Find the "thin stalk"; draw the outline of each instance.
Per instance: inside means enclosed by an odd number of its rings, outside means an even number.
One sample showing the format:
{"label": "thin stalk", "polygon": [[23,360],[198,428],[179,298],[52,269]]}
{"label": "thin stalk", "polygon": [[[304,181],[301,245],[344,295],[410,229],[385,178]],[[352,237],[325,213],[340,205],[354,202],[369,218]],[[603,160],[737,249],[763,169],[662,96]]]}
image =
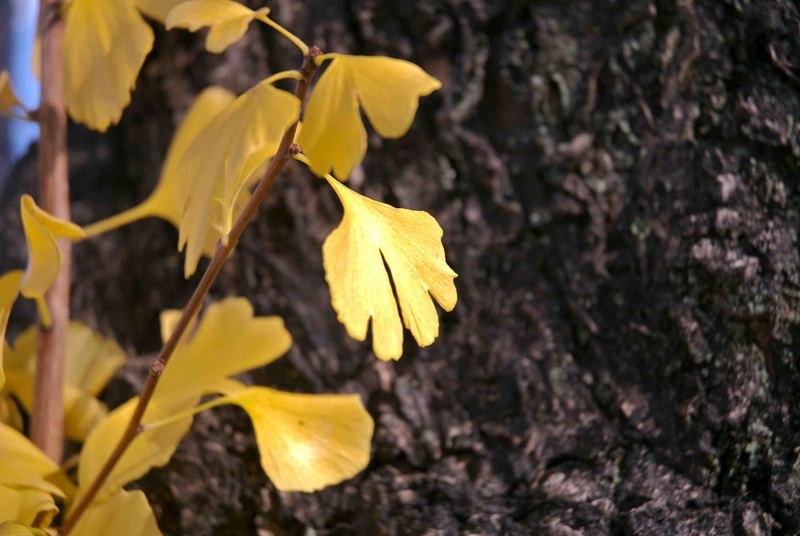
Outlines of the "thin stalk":
{"label": "thin stalk", "polygon": [[212,408],[229,403],[231,396],[221,396],[199,405],[157,421],[155,421],[141,425],[141,433],[143,433],[166,426],[195,415]]}
{"label": "thin stalk", "polygon": [[[41,37],[41,104],[37,115],[41,134],[38,148],[40,201],[43,209],[55,216],[66,220],[70,219],[67,142],[67,124],[63,85],[63,53],[64,21],[60,14],[61,0],[41,0],[40,7],[39,32]],[[61,269],[53,285],[44,296],[52,316],[52,326],[48,329],[40,328],[31,425],[31,438],[40,449],[56,462],[60,462],[63,452],[64,425],[63,388],[65,351],[69,314],[71,247],[69,240],[61,238],[58,243],[62,258]]]}
{"label": "thin stalk", "polygon": [[334,59],[334,58],[340,54],[337,53],[329,53],[325,54],[322,54],[314,59],[316,60],[315,61],[318,66],[322,64],[325,61]]}
{"label": "thin stalk", "polygon": [[143,218],[154,214],[146,202],[109,217],[91,224],[83,228],[86,235],[84,239],[91,238],[120,227]]}
{"label": "thin stalk", "polygon": [[278,81],[286,79],[303,80],[305,75],[301,72],[296,70],[286,71],[280,72],[270,76],[262,82],[272,84]]}
{"label": "thin stalk", "polygon": [[[260,206],[286,163],[298,150],[293,142],[297,126],[296,124],[288,129],[281,140],[279,147],[268,168],[250,198],[242,213],[232,227],[227,245],[218,242],[213,256],[201,280],[183,310],[177,325],[152,366],[147,380],[141,391],[137,405],[123,434],[109,458],[62,526],[62,534],[66,536],[83,514],[131,443],[142,431],[142,419],[162,374],[181,338],[200,308],[223,265],[233,251],[245,229],[255,216]],[[295,95],[303,104],[309,85],[317,69],[313,58],[320,53],[318,48],[312,47],[305,58],[300,71],[305,76],[296,84]]]}
{"label": "thin stalk", "polygon": [[282,35],[290,41],[303,53],[304,57],[309,55],[309,48],[307,44],[298,37],[276,22],[269,18],[268,14],[260,13],[256,18],[280,33]]}

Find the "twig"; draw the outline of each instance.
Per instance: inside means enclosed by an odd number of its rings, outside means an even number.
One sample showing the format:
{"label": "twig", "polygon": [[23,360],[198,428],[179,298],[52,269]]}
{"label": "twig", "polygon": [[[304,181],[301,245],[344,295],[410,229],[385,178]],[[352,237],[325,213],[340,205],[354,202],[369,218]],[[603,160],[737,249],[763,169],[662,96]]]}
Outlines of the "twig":
{"label": "twig", "polygon": [[[129,446],[142,430],[141,421],[160,378],[183,334],[198,311],[226,260],[233,251],[246,227],[256,215],[259,208],[287,161],[299,150],[293,142],[297,126],[295,123],[284,135],[277,151],[264,175],[261,179],[243,211],[231,229],[227,245],[218,242],[213,256],[202,278],[184,309],[177,325],[161,351],[158,358],[152,366],[147,380],[141,391],[137,405],[123,434],[109,458],[62,526],[62,535],[68,534],[89,505]],[[312,47],[306,57],[300,70],[304,77],[296,84],[295,95],[303,104],[310,83],[317,68],[314,58],[322,53],[317,47]]]}
{"label": "twig", "polygon": [[[67,125],[63,86],[63,48],[64,22],[60,14],[61,0],[40,0],[41,70],[42,89],[40,107],[37,115],[41,132],[39,146],[39,184],[41,207],[56,217],[69,220],[70,214],[67,151]],[[54,283],[45,296],[52,318],[52,325],[49,329],[40,328],[32,414],[31,435],[33,442],[54,461],[59,462],[62,456],[64,429],[63,386],[66,340],[69,317],[71,245],[68,239],[60,239],[59,244],[62,260],[61,269]]]}

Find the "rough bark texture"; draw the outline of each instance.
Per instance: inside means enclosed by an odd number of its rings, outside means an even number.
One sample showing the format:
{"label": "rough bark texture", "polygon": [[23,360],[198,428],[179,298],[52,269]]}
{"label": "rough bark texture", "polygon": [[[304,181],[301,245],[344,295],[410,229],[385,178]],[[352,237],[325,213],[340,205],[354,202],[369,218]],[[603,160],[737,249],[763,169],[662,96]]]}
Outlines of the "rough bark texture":
{"label": "rough bark texture", "polygon": [[[364,345],[348,338],[332,312],[321,266],[321,243],[340,218],[339,202],[325,185],[297,167],[282,179],[212,293],[248,295],[260,313],[283,315],[296,342],[288,357],[250,375],[250,381],[294,390],[360,392],[377,423],[373,462],[360,477],[316,495],[278,494],[262,474],[246,415],[230,408],[202,415],[169,465],[142,480],[165,534],[628,534],[729,535],[796,534],[800,529],[800,264],[798,245],[800,225],[800,7],[790,0],[518,1],[463,0],[295,2],[271,1],[277,19],[325,50],[410,57],[445,82],[443,92],[425,100],[410,135],[396,142],[370,137],[370,152],[351,182],[362,191],[396,205],[430,211],[443,225],[449,262],[458,272],[459,306],[443,318],[441,338],[426,350],[409,344],[399,364],[379,363]],[[271,32],[252,29],[245,40],[221,57],[204,53],[200,37],[161,31],[121,126],[104,137],[72,130],[74,218],[87,223],[138,201],[151,189],[171,133],[195,93],[212,82],[242,91],[269,72],[297,65],[297,53]],[[175,232],[167,224],[149,220],[77,247],[73,309],[78,317],[117,337],[135,355],[158,349],[157,311],[183,305],[194,281],[183,282]],[[20,163],[4,200],[3,243],[16,255],[16,194],[30,183],[30,161]],[[135,357],[107,391],[110,404],[124,401],[142,381],[148,359]]]}

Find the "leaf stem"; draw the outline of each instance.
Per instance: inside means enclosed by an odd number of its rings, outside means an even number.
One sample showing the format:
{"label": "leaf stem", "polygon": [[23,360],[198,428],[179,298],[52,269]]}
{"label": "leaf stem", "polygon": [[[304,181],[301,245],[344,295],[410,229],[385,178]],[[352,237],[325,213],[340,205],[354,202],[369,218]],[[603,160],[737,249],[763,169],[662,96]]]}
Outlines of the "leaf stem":
{"label": "leaf stem", "polygon": [[315,61],[318,67],[319,66],[325,61],[334,59],[334,58],[340,54],[336,53],[325,53],[327,54],[322,54],[316,57]]}
{"label": "leaf stem", "polygon": [[268,77],[262,82],[269,84],[273,84],[278,81],[286,79],[303,80],[305,76],[303,73],[297,70],[291,70],[279,72]]}
{"label": "leaf stem", "polygon": [[[137,405],[123,434],[112,453],[64,523],[61,533],[65,536],[69,533],[86,510],[129,446],[142,430],[141,422],[161,376],[182,336],[199,310],[225,262],[232,253],[245,229],[257,214],[260,206],[295,149],[293,142],[297,126],[296,123],[285,132],[277,151],[266,171],[231,230],[227,245],[218,242],[213,256],[201,280],[187,303],[175,328],[152,366],[147,380],[141,391]],[[304,103],[307,90],[317,69],[313,58],[321,53],[317,47],[312,47],[306,55],[300,70],[304,79],[298,80],[294,95]]]}
{"label": "leaf stem", "polygon": [[231,400],[229,396],[220,396],[209,401],[186,410],[157,421],[141,425],[141,433],[143,433],[172,424],[188,417],[191,417],[204,411],[227,403]]}
{"label": "leaf stem", "polygon": [[85,234],[85,239],[91,238],[151,215],[152,213],[146,202],[104,219],[83,227]]}
{"label": "leaf stem", "polygon": [[255,18],[269,26],[278,32],[294,44],[306,58],[309,54],[309,48],[307,44],[298,37],[276,22],[269,18],[268,14],[260,13]]}

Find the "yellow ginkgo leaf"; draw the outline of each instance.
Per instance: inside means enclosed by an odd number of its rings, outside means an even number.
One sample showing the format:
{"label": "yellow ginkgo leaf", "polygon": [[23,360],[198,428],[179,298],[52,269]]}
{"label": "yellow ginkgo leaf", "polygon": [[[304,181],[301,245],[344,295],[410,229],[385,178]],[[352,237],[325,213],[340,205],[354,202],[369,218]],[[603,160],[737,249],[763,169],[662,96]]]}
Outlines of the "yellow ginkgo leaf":
{"label": "yellow ginkgo leaf", "polygon": [[187,278],[193,274],[207,238],[209,225],[217,229],[222,240],[226,241],[233,223],[237,202],[257,175],[256,173],[276,152],[283,134],[297,121],[301,103],[294,95],[271,86],[274,76],[263,81],[239,97],[209,123],[190,145],[177,167],[176,190],[178,198],[187,200],[180,225],[179,250],[186,246],[184,271]]}
{"label": "yellow ginkgo leaf", "polygon": [[137,490],[129,492],[120,491],[107,501],[99,503],[93,503],[84,513],[70,532],[71,536],[94,536],[103,535],[126,536],[157,536],[161,535],[156,519],[143,492]]}
{"label": "yellow ginkgo leaf", "polygon": [[[181,440],[191,428],[192,418],[188,416],[161,427],[141,433],[134,439],[97,494],[98,500],[103,500],[120,490],[122,486],[139,478],[148,472],[151,468],[165,465],[170,459]],[[109,413],[90,433],[81,451],[78,477],[80,488],[74,504],[80,500],[81,492],[89,486],[97,476],[121,437],[133,414],[138,398],[134,398]],[[197,399],[189,402],[185,408],[162,406],[151,402],[145,416],[150,420],[160,420],[171,416],[177,411],[188,409],[199,400],[199,395]]]}
{"label": "yellow ginkgo leaf", "polygon": [[33,527],[28,526],[21,523],[13,522],[0,523],[0,536],[53,536],[57,533],[52,529]]}
{"label": "yellow ginkgo leaf", "polygon": [[0,276],[0,389],[2,389],[5,383],[4,362],[4,354],[6,350],[5,335],[10,314],[11,309],[19,293],[19,289],[23,274],[23,271],[15,270]]}
{"label": "yellow ginkgo leaf", "polygon": [[16,403],[10,395],[9,395],[4,391],[0,393],[0,422],[9,426],[19,431],[23,430],[24,421]]}
{"label": "yellow ginkgo leaf", "polygon": [[254,11],[233,0],[191,0],[178,5],[170,11],[166,18],[166,27],[169,31],[174,28],[185,28],[192,32],[204,27],[211,27],[206,39],[206,48],[209,52],[220,53],[240,39],[245,33],[250,23],[258,17],[269,14],[269,8],[264,8]]}
{"label": "yellow ginkgo leaf", "polygon": [[[210,306],[192,334],[185,337],[176,349],[154,393],[143,420],[145,424],[162,420],[192,408],[198,403],[201,395],[226,390],[226,378],[252,368],[272,362],[286,352],[291,345],[291,338],[279,317],[254,317],[251,305],[243,298],[228,298]],[[145,431],[136,438],[114,469],[100,492],[100,496],[115,492],[122,486],[144,475],[149,469],[166,463],[191,425],[191,416],[151,430]],[[111,412],[90,434],[81,453],[78,479],[83,488],[93,481],[124,431],[136,404],[135,398]],[[170,334],[174,323],[174,314],[162,315],[162,321],[170,324],[163,327],[162,332]]]}
{"label": "yellow ginkgo leaf", "polygon": [[20,285],[20,291],[25,297],[36,300],[42,324],[46,327],[51,326],[50,314],[44,298],[45,293],[55,281],[61,266],[61,255],[56,239],[61,238],[77,239],[85,236],[81,228],[71,223],[55,217],[40,209],[29,195],[23,195],[21,199],[21,208],[22,220],[29,253],[28,264]]}
{"label": "yellow ginkgo leaf", "polygon": [[[7,522],[0,522],[0,536],[37,536],[37,534],[29,527],[20,523],[9,521]],[[12,511],[13,505],[9,502],[6,506],[0,505],[0,519],[4,519],[3,513]],[[2,493],[0,493],[0,501],[3,501]]]}
{"label": "yellow ginkgo leaf", "polygon": [[[160,331],[162,343],[166,343],[175,329],[182,315],[182,311],[176,309],[174,310],[163,310],[161,313],[159,318],[160,322]],[[192,321],[192,323],[186,330],[187,333],[192,333],[196,324],[197,317],[195,316]]]}
{"label": "yellow ginkgo leaf", "polygon": [[[90,431],[108,413],[105,405],[95,398],[110,380],[114,373],[125,361],[125,353],[115,341],[103,337],[79,321],[71,321],[68,326],[65,357],[65,381],[64,390],[65,434],[70,440],[83,441]],[[18,398],[29,414],[32,408],[34,383],[38,342],[38,331],[35,326],[28,329],[17,337],[8,358],[8,388]]]}
{"label": "yellow ginkgo leaf", "polygon": [[410,127],[418,106],[418,99],[441,87],[441,83],[411,62],[391,58],[329,54],[323,58],[333,58],[311,95],[304,117],[304,128],[297,141],[310,161],[312,170],[321,176],[333,169],[335,176],[346,178],[357,164],[363,159],[367,145],[366,133],[359,111],[359,102],[377,133],[386,138],[396,138],[405,134]]}
{"label": "yellow ginkgo leaf", "polygon": [[8,71],[2,70],[0,73],[0,114],[11,114],[16,108],[22,108],[22,105],[15,93],[12,87]]}
{"label": "yellow ginkgo leaf", "polygon": [[262,467],[278,490],[312,492],[353,477],[367,466],[370,456],[370,447],[374,424],[358,395],[315,395],[287,393],[261,387],[249,387],[223,399],[227,402],[241,406],[249,415],[253,424],[260,453]]}
{"label": "yellow ginkgo leaf", "polygon": [[[27,527],[47,527],[58,513],[58,509],[50,493],[34,489],[18,489],[0,485],[0,522],[5,521],[18,523],[22,526],[16,529],[21,531]],[[0,536],[4,534],[16,534],[8,527],[0,526]],[[32,534],[31,530],[27,528],[28,532],[21,534]]]}
{"label": "yellow ginkgo leaf", "polygon": [[458,297],[453,279],[458,275],[447,265],[441,240],[443,233],[435,219],[426,212],[400,209],[372,200],[349,189],[330,175],[325,176],[342,203],[344,211],[342,222],[326,239],[323,246],[323,260],[326,279],[329,284],[333,308],[351,336],[362,341],[366,338],[370,318],[372,318],[373,348],[377,357],[384,360],[400,358],[402,354],[403,334],[398,305],[405,327],[409,329],[420,346],[428,346],[438,336],[439,326],[437,313],[431,295],[447,312],[454,308]]}
{"label": "yellow ginkgo leaf", "polygon": [[187,0],[135,0],[136,6],[146,15],[160,22],[164,23],[168,14],[175,6],[186,1]]}
{"label": "yellow ginkgo leaf", "polygon": [[23,275],[22,271],[16,270],[0,276],[0,422],[8,425],[18,430],[22,429],[22,417],[16,404],[4,390],[6,379],[4,358],[10,351],[5,340],[5,334],[11,309],[19,293],[19,286]]}
{"label": "yellow ginkgo leaf", "polygon": [[101,132],[119,121],[123,111],[130,101],[130,94],[145,58],[151,49],[154,37],[152,31],[140,14],[131,0],[67,0],[64,5],[65,28],[64,45],[64,89],[68,112],[73,119]]}
{"label": "yellow ginkgo leaf", "polygon": [[255,317],[252,306],[245,298],[228,298],[209,306],[193,334],[179,345],[166,368],[153,396],[153,403],[173,405],[182,405],[183,401],[204,393],[215,392],[219,381],[247,370],[271,363],[287,352],[292,344],[291,336],[284,326],[283,320],[279,316]]}
{"label": "yellow ginkgo leaf", "polygon": [[[176,189],[177,167],[188,147],[197,136],[208,124],[215,117],[235,99],[235,95],[226,89],[219,87],[209,87],[197,97],[176,131],[168,150],[157,186],[150,196],[139,205],[115,215],[85,227],[86,236],[95,236],[141,219],[149,217],[158,217],[169,221],[178,229],[186,199],[179,198]],[[209,223],[203,253],[211,256],[220,234]],[[247,196],[242,194],[236,205],[235,214],[241,211]]]}
{"label": "yellow ginkgo leaf", "polygon": [[59,467],[26,438],[20,433],[8,426],[0,424],[0,485],[15,488],[27,488],[41,491],[64,498],[64,493],[50,481],[60,473]]}

